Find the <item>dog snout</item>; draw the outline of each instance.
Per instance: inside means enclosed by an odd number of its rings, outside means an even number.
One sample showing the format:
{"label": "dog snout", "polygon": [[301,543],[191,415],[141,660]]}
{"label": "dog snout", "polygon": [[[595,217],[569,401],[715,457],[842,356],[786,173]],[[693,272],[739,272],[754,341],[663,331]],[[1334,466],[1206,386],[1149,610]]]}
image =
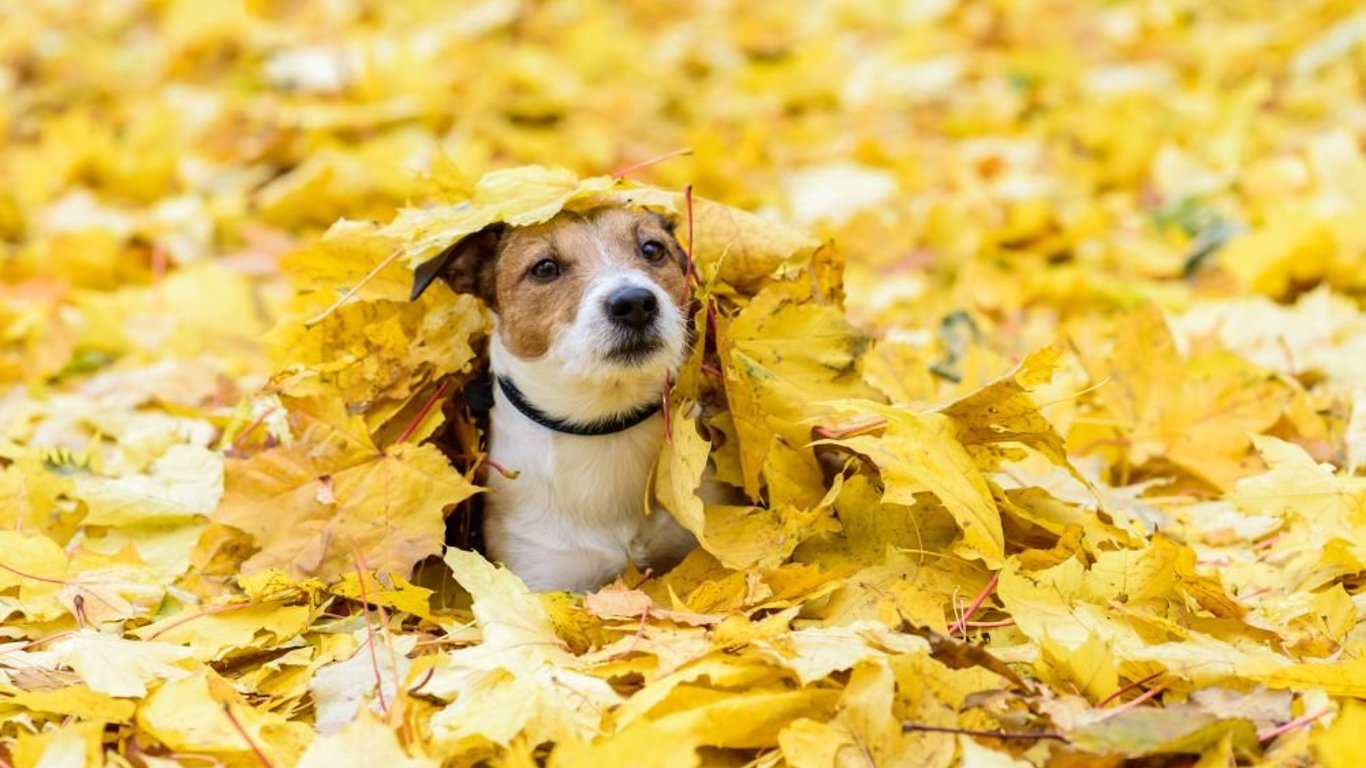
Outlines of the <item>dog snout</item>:
{"label": "dog snout", "polygon": [[636,330],[643,330],[654,322],[659,313],[658,299],[651,290],[636,285],[617,289],[607,296],[606,307],[607,315],[613,323]]}

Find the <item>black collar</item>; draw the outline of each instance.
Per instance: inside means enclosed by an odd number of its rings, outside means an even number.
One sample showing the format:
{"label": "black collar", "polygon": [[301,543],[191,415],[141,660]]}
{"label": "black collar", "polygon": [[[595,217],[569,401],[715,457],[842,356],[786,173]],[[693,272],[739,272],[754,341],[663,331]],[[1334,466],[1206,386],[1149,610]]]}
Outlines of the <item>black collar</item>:
{"label": "black collar", "polygon": [[575,422],[548,415],[529,402],[524,395],[510,379],[504,376],[496,376],[498,385],[510,404],[521,413],[538,424],[556,432],[580,436],[603,436],[620,432],[640,424],[660,411],[661,406],[659,402],[648,403],[634,410],[613,417],[586,423]]}

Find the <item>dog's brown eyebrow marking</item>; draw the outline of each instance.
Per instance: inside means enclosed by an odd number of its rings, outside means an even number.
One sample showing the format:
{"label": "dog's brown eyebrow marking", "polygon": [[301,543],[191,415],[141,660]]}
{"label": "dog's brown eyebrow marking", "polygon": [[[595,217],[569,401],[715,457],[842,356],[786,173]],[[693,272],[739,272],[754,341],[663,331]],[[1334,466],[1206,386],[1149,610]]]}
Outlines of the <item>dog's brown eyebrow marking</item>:
{"label": "dog's brown eyebrow marking", "polygon": [[[620,207],[605,206],[584,212],[563,211],[548,222],[509,230],[499,246],[494,279],[494,302],[500,318],[499,335],[509,352],[528,360],[543,356],[553,342],[557,329],[573,323],[583,298],[597,276],[634,269],[654,282],[680,304],[686,293],[682,271],[648,263],[639,252],[643,228],[659,225],[660,239],[675,257],[680,251],[654,213]],[[529,269],[538,259],[556,256],[563,268],[562,276],[548,283],[527,279]]]}

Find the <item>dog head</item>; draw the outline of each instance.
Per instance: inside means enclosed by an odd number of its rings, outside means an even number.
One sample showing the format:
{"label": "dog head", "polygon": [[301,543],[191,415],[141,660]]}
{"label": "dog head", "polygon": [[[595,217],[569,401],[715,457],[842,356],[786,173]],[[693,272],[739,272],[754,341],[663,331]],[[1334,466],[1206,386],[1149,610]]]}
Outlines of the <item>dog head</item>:
{"label": "dog head", "polygon": [[439,277],[457,291],[479,294],[496,314],[495,345],[519,363],[535,364],[537,376],[606,383],[625,378],[661,380],[684,359],[687,343],[685,256],[668,220],[655,213],[614,205],[581,212],[562,212],[544,223],[522,227],[496,225],[468,236],[417,269],[413,290],[414,299]]}

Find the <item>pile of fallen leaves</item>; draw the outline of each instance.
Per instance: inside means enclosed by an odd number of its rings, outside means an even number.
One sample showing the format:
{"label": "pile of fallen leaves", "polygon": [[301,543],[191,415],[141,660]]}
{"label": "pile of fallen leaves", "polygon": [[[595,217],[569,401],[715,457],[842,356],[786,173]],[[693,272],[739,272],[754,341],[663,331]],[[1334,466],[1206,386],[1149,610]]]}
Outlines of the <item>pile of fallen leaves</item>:
{"label": "pile of fallen leaves", "polygon": [[[740,2],[121,0],[96,4],[49,0],[6,7],[0,53],[0,766],[231,766],[1002,766],[1366,764],[1366,579],[1366,16],[1355,2],[987,0]],[[441,284],[410,303],[411,266],[490,221],[523,224],[608,201],[669,212],[695,262],[695,350],[670,392],[667,441],[650,491],[703,545],[671,573],[632,573],[593,594],[536,594],[476,552],[441,548],[446,523],[479,494],[480,435],[457,395],[481,367],[489,313]],[[709,506],[693,494],[707,466],[746,503]]]}

